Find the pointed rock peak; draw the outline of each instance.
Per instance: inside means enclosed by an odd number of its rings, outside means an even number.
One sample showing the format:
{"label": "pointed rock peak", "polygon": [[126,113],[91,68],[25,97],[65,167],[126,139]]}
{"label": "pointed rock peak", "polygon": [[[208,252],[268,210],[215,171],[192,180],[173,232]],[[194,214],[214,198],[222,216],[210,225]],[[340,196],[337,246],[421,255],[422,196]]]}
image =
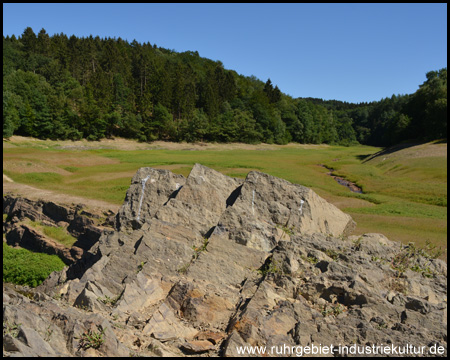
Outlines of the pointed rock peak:
{"label": "pointed rock peak", "polygon": [[187,181],[199,184],[203,182],[208,182],[214,185],[219,185],[217,181],[229,183],[236,180],[227,176],[215,170],[200,164],[196,163],[188,176]]}

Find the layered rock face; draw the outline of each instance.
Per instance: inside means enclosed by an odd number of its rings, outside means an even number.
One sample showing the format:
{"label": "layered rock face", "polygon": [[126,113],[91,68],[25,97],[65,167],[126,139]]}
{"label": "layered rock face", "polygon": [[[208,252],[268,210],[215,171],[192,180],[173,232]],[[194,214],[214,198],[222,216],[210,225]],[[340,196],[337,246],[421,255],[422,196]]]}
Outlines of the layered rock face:
{"label": "layered rock face", "polygon": [[[64,206],[56,204],[51,201],[34,201],[9,195],[3,196],[3,212],[7,217],[8,221],[3,223],[3,231],[7,243],[12,246],[19,246],[33,251],[46,253],[51,255],[56,254],[68,265],[70,265],[82,258],[84,253],[92,247],[99,240],[103,226],[98,226],[100,215],[84,211],[82,205],[70,206]],[[26,221],[29,220],[40,223],[45,226],[66,228],[68,233],[77,238],[76,243],[70,248],[63,245],[50,238],[43,233],[37,230]],[[102,214],[107,219],[101,224],[107,226],[111,224],[112,212]],[[95,223],[93,219],[97,220]]]}
{"label": "layered rock face", "polygon": [[[244,355],[241,346],[266,346],[265,356],[297,355],[271,352],[272,347],[292,347],[385,344],[427,346],[447,347],[447,267],[445,263],[389,240],[379,234],[369,234],[359,237],[349,235],[356,225],[351,218],[307,188],[260,172],[250,172],[245,180],[231,178],[197,163],[187,178],[162,170],[142,168],[134,176],[123,205],[116,217],[116,230],[104,231],[99,240],[82,259],[62,272],[53,274],[27,297],[4,287],[4,324],[22,324],[17,334],[4,334],[4,351],[6,355],[59,356],[187,356],[191,355],[228,356]],[[97,346],[87,346],[87,334],[96,334],[104,341]],[[338,351],[328,355],[340,356]]]}

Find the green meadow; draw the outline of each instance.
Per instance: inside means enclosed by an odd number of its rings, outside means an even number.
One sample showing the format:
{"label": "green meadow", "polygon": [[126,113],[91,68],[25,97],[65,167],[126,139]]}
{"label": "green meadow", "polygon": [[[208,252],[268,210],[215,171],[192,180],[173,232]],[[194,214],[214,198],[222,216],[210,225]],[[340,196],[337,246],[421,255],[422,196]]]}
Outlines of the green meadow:
{"label": "green meadow", "polygon": [[[264,172],[311,188],[321,196],[352,216],[357,223],[356,235],[371,232],[382,233],[392,240],[406,243],[412,241],[419,246],[424,246],[427,240],[446,249],[447,245],[447,144],[431,143],[383,155],[373,157],[381,148],[366,146],[355,146],[301,145],[297,144],[264,146],[239,146],[235,144],[216,146],[192,147],[188,144],[178,144],[167,149],[159,147],[151,148],[141,148],[136,144],[135,149],[101,148],[93,142],[88,145],[70,148],[61,146],[61,142],[44,141],[34,142],[11,142],[3,148],[3,172],[15,182],[26,184],[37,188],[104,201],[117,205],[122,204],[133,174],[141,167],[163,168],[187,176],[195,163],[200,163],[230,176],[244,178],[251,169]],[[363,194],[354,193],[328,175],[329,170],[319,164],[334,169],[333,174],[353,182],[363,189]],[[413,157],[411,149],[416,149]]]}

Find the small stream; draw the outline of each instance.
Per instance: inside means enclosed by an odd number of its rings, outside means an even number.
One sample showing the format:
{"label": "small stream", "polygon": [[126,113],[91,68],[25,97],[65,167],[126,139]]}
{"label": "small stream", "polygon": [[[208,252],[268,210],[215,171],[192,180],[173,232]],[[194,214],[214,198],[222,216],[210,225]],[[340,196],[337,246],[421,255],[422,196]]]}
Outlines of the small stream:
{"label": "small stream", "polygon": [[363,193],[362,189],[352,182],[349,181],[343,178],[332,174],[334,170],[333,168],[330,168],[322,164],[317,164],[320,166],[325,168],[330,171],[326,174],[330,176],[341,185],[345,186],[346,187],[351,191],[357,193]]}

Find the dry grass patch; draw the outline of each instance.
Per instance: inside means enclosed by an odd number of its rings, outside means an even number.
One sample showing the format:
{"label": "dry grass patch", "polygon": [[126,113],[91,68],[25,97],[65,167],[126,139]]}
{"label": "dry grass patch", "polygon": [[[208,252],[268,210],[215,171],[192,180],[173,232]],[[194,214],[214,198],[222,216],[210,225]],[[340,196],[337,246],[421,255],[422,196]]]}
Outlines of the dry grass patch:
{"label": "dry grass patch", "polygon": [[[365,233],[371,233],[375,232],[384,234],[387,238],[393,241],[399,241],[405,244],[413,241],[417,247],[424,247],[428,241],[437,246],[447,250],[447,220],[416,218],[418,217],[385,216],[381,215],[349,213],[357,223],[357,227],[353,235],[361,235]],[[447,253],[445,252],[440,258],[447,261]]]}
{"label": "dry grass patch", "polygon": [[3,162],[3,169],[9,172],[17,173],[21,174],[28,173],[40,173],[47,172],[56,173],[61,175],[66,176],[72,173],[57,166],[53,166],[48,164],[35,162],[36,161],[17,161],[17,162],[9,160],[10,161]]}
{"label": "dry grass patch", "polygon": [[40,151],[15,151],[11,148],[8,152],[3,154],[3,158],[4,164],[12,161],[16,164],[21,164],[25,167],[32,165],[33,166],[45,166],[49,167],[66,166],[77,166],[77,167],[102,165],[109,164],[118,164],[119,160],[107,158],[86,152],[52,151],[45,151],[45,154]]}
{"label": "dry grass patch", "polygon": [[331,194],[322,192],[321,190],[316,192],[327,201],[334,205],[340,209],[351,208],[357,208],[374,207],[375,204],[365,200],[353,197],[344,197]]}
{"label": "dry grass patch", "polygon": [[104,173],[79,177],[70,179],[67,179],[66,184],[71,184],[79,182],[101,182],[107,180],[113,180],[125,178],[127,179],[125,180],[131,183],[131,178],[135,175],[136,171],[135,169],[128,171],[119,171],[115,173]]}

